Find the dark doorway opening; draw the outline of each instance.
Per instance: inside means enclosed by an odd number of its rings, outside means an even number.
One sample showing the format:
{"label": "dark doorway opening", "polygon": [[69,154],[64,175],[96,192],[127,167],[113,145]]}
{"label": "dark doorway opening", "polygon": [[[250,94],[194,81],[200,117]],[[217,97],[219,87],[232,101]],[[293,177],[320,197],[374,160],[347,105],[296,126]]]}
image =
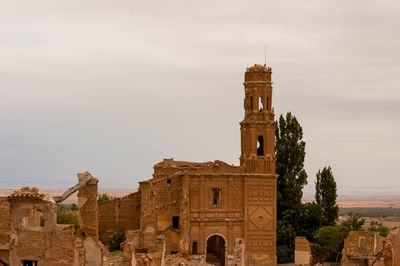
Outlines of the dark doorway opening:
{"label": "dark doorway opening", "polygon": [[179,229],[179,216],[173,216],[172,219],[172,228],[175,229]]}
{"label": "dark doorway opening", "polygon": [[198,253],[198,245],[196,241],[195,240],[192,244],[192,255],[197,255]]}
{"label": "dark doorway opening", "polygon": [[37,260],[22,260],[22,265],[25,266],[37,266],[39,265]]}
{"label": "dark doorway opening", "polygon": [[210,237],[209,237],[207,241],[207,248],[206,246],[207,254],[206,259],[207,263],[209,263],[217,266],[224,266],[225,264],[225,243],[226,245],[224,238],[218,235],[214,235]]}

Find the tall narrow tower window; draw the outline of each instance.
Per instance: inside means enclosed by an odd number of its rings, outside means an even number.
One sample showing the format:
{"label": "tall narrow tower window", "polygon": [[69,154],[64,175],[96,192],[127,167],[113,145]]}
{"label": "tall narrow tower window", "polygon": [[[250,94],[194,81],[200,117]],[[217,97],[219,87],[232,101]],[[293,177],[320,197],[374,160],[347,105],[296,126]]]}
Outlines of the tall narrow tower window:
{"label": "tall narrow tower window", "polygon": [[253,104],[254,106],[253,102],[253,98],[254,97],[250,96],[250,110],[253,111]]}
{"label": "tall narrow tower window", "polygon": [[262,112],[263,111],[263,107],[262,98],[260,95],[259,100],[259,112]]}
{"label": "tall narrow tower window", "polygon": [[257,151],[257,155],[259,156],[263,156],[264,154],[264,141],[263,136],[258,136]]}
{"label": "tall narrow tower window", "polygon": [[218,188],[214,188],[212,189],[213,197],[213,206],[220,206],[220,189]]}
{"label": "tall narrow tower window", "polygon": [[267,111],[271,110],[270,109],[269,104],[269,96],[267,96],[267,103],[266,101],[267,107]]}

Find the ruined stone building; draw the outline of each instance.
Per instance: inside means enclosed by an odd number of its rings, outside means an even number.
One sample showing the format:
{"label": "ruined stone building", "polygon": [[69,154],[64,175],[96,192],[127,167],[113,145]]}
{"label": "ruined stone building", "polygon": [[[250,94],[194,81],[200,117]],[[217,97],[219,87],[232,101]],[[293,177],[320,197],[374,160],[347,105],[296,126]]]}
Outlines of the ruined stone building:
{"label": "ruined stone building", "polygon": [[249,265],[263,265],[276,264],[276,182],[274,146],[275,127],[274,112],[272,105],[272,94],[271,69],[261,65],[255,65],[246,69],[244,84],[244,118],[241,124],[241,145],[240,166],[233,166],[221,161],[198,163],[165,159],[154,166],[153,178],[140,183],[138,192],[116,199],[99,204],[99,224],[100,238],[105,242],[116,232],[124,233],[128,230],[135,230],[136,237],[130,236],[138,252],[157,250],[157,239],[161,236],[165,237],[167,253],[180,253],[189,258],[218,263],[222,265],[242,265],[244,258]]}
{"label": "ruined stone building", "polygon": [[[154,166],[153,178],[140,183],[138,192],[97,204],[97,188],[98,180],[86,172],[78,174],[78,184],[68,190],[61,196],[52,198],[34,188],[25,187],[16,191],[7,197],[0,197],[0,265],[47,266],[69,265],[80,266],[98,266],[105,265],[104,247],[99,238],[105,243],[116,233],[126,234],[126,240],[123,244],[123,265],[174,265],[165,262],[172,257],[165,256],[177,253],[189,262],[203,264],[207,262],[217,265],[267,265],[276,264],[276,183],[274,145],[275,126],[272,94],[271,69],[260,65],[255,65],[246,70],[244,85],[244,118],[241,124],[241,145],[240,166],[233,166],[221,161],[197,163],[165,159]],[[61,202],[78,190],[79,226],[77,230],[71,225],[57,225],[57,202]]]}
{"label": "ruined stone building", "polygon": [[379,232],[361,231],[351,231],[344,242],[344,247],[342,253],[342,259],[341,264],[345,266],[368,266],[372,265],[381,266],[396,266],[400,265],[399,257],[400,251],[399,246],[400,240],[398,232],[393,232],[386,238],[379,236]]}
{"label": "ruined stone building", "polygon": [[99,240],[98,229],[97,186],[98,180],[86,172],[78,174],[79,181],[84,179],[85,183],[79,188],[78,198],[79,214],[79,227],[76,232],[73,225],[57,224],[57,208],[55,199],[45,193],[41,193],[35,188],[25,187],[12,193],[7,197],[0,197],[0,265],[23,266],[98,266],[104,265],[104,249],[102,244]]}

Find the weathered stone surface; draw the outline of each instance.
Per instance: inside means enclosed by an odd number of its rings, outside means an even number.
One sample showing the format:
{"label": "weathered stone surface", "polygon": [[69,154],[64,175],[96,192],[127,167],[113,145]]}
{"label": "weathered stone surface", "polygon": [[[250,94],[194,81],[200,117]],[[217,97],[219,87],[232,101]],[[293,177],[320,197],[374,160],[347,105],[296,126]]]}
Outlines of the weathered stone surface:
{"label": "weathered stone surface", "polygon": [[[58,266],[65,265],[73,265],[74,261],[74,230],[73,226],[56,225],[56,206],[54,200],[47,194],[41,193],[35,188],[25,187],[11,194],[8,198],[10,206],[10,265],[20,265],[21,260],[33,260],[38,261],[40,265],[53,265]],[[41,226],[41,216],[45,224]]]}
{"label": "weathered stone surface", "polygon": [[299,237],[298,235],[295,240],[295,265],[310,265],[311,263],[312,256],[310,244],[308,240],[304,237]]}
{"label": "weathered stone surface", "polygon": [[132,193],[123,197],[101,202],[99,204],[99,228],[100,240],[104,243],[108,243],[112,236],[116,233],[125,234],[126,231],[131,230],[138,230],[140,227],[141,197],[139,192],[135,192],[137,193]]}
{"label": "weathered stone surface", "polygon": [[383,265],[384,263],[383,251],[385,246],[384,238],[380,237],[379,233],[375,232],[365,231],[351,231],[347,237],[344,242],[344,247],[342,253],[342,265],[355,265],[366,266],[371,265],[373,261],[375,265]]}
{"label": "weathered stone surface", "polygon": [[91,180],[84,186],[79,189],[78,196],[79,225],[81,230],[85,237],[92,237],[95,239],[99,239],[98,230],[99,225],[98,220],[98,207],[97,203],[98,191],[98,179],[93,177],[87,172],[83,173],[78,173],[78,180],[80,181],[84,178],[91,177]]}
{"label": "weathered stone surface", "polygon": [[15,191],[6,198],[0,198],[0,259],[12,265],[20,265],[22,260],[38,261],[39,265],[48,266],[100,266],[104,264],[104,248],[98,238],[97,188],[97,184],[98,180],[87,173],[77,174],[80,179],[84,177],[90,177],[90,181],[81,188],[78,196],[79,204],[79,228],[76,236],[75,230],[73,225],[58,225],[56,217],[57,209],[54,199],[47,194],[39,192],[37,188],[24,187]]}
{"label": "weathered stone surface", "polygon": [[395,232],[393,232],[388,236],[387,245],[389,247],[386,251],[385,256],[385,266],[390,265],[396,266],[400,266],[400,233],[398,230]]}
{"label": "weathered stone surface", "polygon": [[9,203],[7,197],[0,197],[0,259],[7,263],[9,263],[10,256],[9,252],[10,232],[10,208]]}
{"label": "weathered stone surface", "polygon": [[99,226],[98,215],[98,206],[97,202],[98,194],[98,179],[94,177],[88,172],[78,173],[78,180],[81,181],[81,180],[89,177],[91,179],[85,185],[79,188],[78,197],[79,226],[79,230],[77,234],[77,238],[81,238],[81,240],[76,240],[75,246],[78,250],[74,253],[79,255],[76,261],[79,261],[79,265],[92,266],[100,266],[104,264],[105,254],[105,250],[103,245],[99,240],[99,235],[98,230]]}

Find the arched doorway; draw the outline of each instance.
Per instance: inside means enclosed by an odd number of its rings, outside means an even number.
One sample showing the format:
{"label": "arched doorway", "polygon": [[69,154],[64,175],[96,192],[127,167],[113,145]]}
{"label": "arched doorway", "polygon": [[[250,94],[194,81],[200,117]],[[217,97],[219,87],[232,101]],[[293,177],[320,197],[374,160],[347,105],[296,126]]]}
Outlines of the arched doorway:
{"label": "arched doorway", "polygon": [[224,266],[225,264],[226,241],[223,236],[222,236],[218,234],[214,234],[214,235],[209,236],[206,242],[206,259],[207,263],[212,264],[216,266]]}

